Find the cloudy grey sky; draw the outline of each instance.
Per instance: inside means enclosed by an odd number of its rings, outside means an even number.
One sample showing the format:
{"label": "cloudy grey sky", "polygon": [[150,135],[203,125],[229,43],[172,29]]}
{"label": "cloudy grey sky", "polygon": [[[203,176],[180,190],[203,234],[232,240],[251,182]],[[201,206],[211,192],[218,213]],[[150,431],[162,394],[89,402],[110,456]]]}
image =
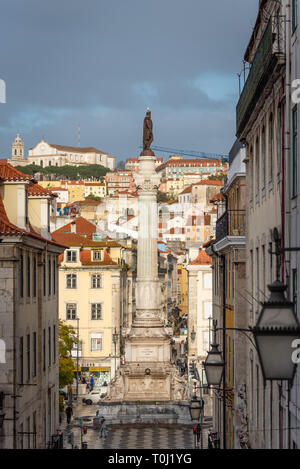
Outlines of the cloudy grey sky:
{"label": "cloudy grey sky", "polygon": [[253,28],[258,8],[258,0],[53,0],[1,0],[0,29],[0,79],[5,79],[7,90],[7,104],[0,104],[0,156],[10,156],[11,145],[16,133],[20,132],[25,144],[26,151],[43,137],[50,143],[76,146],[78,121],[81,128],[81,146],[94,146],[121,159],[138,156],[142,137],[142,126],[146,107],[151,107],[154,130],[154,145],[215,153],[227,153],[234,141],[235,127],[235,107],[238,96],[238,84],[237,73],[242,69],[242,58]]}

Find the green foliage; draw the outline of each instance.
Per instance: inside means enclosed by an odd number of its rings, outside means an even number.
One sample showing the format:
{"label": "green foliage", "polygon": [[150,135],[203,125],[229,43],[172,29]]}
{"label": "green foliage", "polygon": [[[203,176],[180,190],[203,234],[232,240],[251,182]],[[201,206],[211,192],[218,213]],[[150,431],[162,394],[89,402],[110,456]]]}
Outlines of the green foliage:
{"label": "green foliage", "polygon": [[101,202],[102,198],[101,200],[101,197],[96,196],[92,194],[90,194],[85,198],[88,200],[93,200]]}
{"label": "green foliage", "polygon": [[70,355],[74,344],[78,344],[78,340],[75,329],[67,324],[60,320],[59,323],[59,383],[60,389],[67,385],[73,383],[73,376],[74,364],[72,359]]}
{"label": "green foliage", "polygon": [[162,192],[158,191],[157,196],[157,201],[158,203],[163,202],[167,202],[169,199],[167,194]]}
{"label": "green foliage", "polygon": [[95,164],[79,166],[66,165],[64,166],[48,166],[44,168],[38,165],[32,164],[24,167],[18,166],[17,167],[20,171],[31,176],[38,172],[42,174],[47,178],[53,178],[53,175],[56,180],[66,179],[67,180],[78,180],[85,179],[102,180],[105,176],[110,170],[104,166]]}
{"label": "green foliage", "polygon": [[65,357],[69,356],[73,347],[73,345],[78,343],[78,340],[76,330],[71,326],[65,323],[64,321],[60,320],[59,323],[59,355],[63,357]]}
{"label": "green foliage", "polygon": [[27,174],[32,177],[34,177],[34,174],[41,171],[42,169],[42,167],[34,164],[29,164],[31,165],[23,166],[15,166],[15,168],[22,172],[22,173]]}
{"label": "green foliage", "polygon": [[73,361],[71,357],[60,357],[59,360],[59,387],[62,388],[69,384],[73,383],[74,374],[73,376],[74,365]]}

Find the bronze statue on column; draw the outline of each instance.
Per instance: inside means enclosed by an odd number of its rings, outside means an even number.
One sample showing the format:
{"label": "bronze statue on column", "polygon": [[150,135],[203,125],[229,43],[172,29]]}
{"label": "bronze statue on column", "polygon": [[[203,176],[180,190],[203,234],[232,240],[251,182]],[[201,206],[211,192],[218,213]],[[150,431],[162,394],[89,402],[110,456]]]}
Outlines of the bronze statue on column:
{"label": "bronze statue on column", "polygon": [[154,152],[150,149],[151,144],[153,141],[153,131],[152,133],[153,126],[151,118],[151,112],[149,108],[147,108],[146,114],[144,119],[143,136],[143,150],[141,154],[141,155],[145,155],[154,156]]}

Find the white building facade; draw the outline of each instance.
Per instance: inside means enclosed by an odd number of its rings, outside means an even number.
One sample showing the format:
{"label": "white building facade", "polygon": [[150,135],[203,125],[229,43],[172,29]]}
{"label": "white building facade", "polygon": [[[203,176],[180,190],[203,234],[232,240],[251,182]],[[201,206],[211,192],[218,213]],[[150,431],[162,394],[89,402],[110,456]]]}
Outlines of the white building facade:
{"label": "white building facade", "polygon": [[43,139],[33,147],[29,149],[28,155],[27,164],[35,164],[43,167],[52,166],[56,166],[73,165],[77,166],[91,164],[97,164],[108,168],[113,171],[115,167],[115,157],[101,151],[93,147],[88,147],[84,148],[67,146],[62,145],[50,144]]}

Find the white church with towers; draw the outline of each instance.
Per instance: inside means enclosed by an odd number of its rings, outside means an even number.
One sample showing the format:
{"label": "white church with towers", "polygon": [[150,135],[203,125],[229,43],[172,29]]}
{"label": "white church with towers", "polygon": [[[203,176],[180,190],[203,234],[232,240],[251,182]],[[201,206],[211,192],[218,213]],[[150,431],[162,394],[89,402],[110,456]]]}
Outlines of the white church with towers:
{"label": "white church with towers", "polygon": [[99,164],[111,170],[115,170],[115,157],[93,147],[74,147],[61,145],[51,144],[45,141],[44,138],[33,147],[29,149],[28,158],[25,160],[24,149],[24,144],[19,134],[18,133],[12,145],[12,152],[10,162],[13,166],[25,166],[31,164],[35,164],[43,167],[50,166],[55,166],[72,165],[77,166],[93,164]]}

